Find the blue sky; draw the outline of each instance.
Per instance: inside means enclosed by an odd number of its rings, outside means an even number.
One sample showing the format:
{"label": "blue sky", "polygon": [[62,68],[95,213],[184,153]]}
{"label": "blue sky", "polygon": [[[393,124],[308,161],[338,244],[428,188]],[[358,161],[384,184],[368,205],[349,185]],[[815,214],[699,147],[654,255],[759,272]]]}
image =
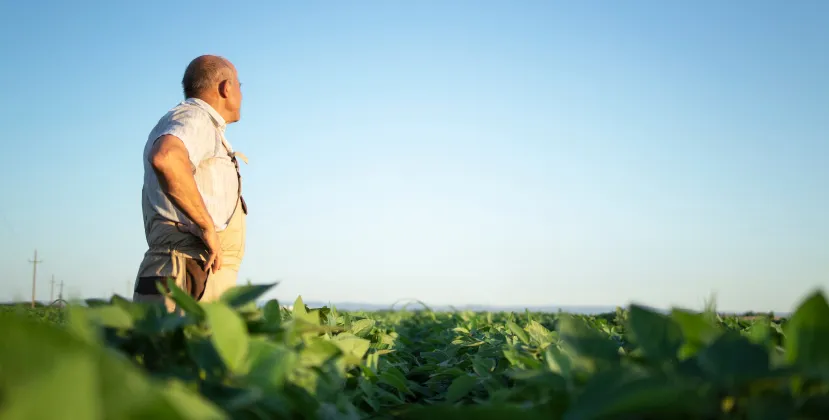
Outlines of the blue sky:
{"label": "blue sky", "polygon": [[251,160],[242,170],[250,210],[247,254],[239,278],[260,282],[281,281],[271,298],[391,303],[400,298],[418,298],[430,304],[623,305],[633,301],[661,307],[675,304],[699,309],[713,292],[723,310],[790,310],[809,290],[829,284],[829,28],[829,3],[822,1],[783,2],[529,1],[482,1],[354,2],[130,2],[4,2],[0,10],[4,129],[4,175],[0,177],[0,262],[4,268],[0,299],[30,298],[32,251],[39,249],[38,297],[48,299],[50,275],[66,282],[66,293],[84,297],[126,292],[145,249],[140,211],[141,151],[154,122],[181,99],[180,78],[189,60],[203,53],[221,54],[235,63],[244,86],[242,120],[228,129],[229,140]]}

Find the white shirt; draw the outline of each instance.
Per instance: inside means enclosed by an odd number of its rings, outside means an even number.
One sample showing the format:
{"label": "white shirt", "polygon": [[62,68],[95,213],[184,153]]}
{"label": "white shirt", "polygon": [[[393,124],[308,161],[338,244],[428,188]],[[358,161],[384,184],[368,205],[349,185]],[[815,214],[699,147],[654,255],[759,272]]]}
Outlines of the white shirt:
{"label": "white shirt", "polygon": [[[190,98],[180,103],[165,114],[158,122],[149,135],[143,154],[144,176],[143,192],[151,207],[161,216],[173,222],[179,222],[193,228],[195,224],[174,205],[160,187],[158,180],[149,160],[149,154],[156,140],[163,135],[169,134],[181,139],[188,152],[197,187],[202,196],[208,212],[212,218],[217,231],[225,229],[236,207],[239,196],[239,179],[236,167],[229,154],[234,154],[232,147],[224,136],[226,122],[208,103],[196,98]],[[144,214],[145,222],[150,215]]]}

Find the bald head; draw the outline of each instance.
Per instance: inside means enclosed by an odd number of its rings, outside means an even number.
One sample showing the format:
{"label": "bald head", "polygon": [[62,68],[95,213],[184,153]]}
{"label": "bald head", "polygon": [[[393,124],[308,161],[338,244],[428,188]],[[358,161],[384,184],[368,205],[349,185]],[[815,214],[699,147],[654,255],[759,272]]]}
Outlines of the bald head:
{"label": "bald head", "polygon": [[239,121],[242,98],[241,86],[235,66],[228,60],[222,57],[213,55],[203,55],[192,60],[185,70],[182,83],[185,99],[198,98],[206,102],[222,115],[227,123]]}
{"label": "bald head", "polygon": [[211,55],[203,55],[192,60],[186,69],[182,80],[182,84],[185,98],[195,97],[209,90],[222,81],[233,77],[234,70],[232,65],[229,61],[222,57]]}

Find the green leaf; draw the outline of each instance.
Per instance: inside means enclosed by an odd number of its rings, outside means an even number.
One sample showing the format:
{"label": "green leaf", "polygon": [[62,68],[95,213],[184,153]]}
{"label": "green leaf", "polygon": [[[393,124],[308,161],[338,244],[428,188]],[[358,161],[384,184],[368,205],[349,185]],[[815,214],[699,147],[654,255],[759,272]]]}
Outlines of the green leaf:
{"label": "green leaf", "polygon": [[746,330],[746,337],[753,342],[769,348],[772,344],[772,329],[770,323],[767,319],[758,319]]}
{"label": "green leaf", "polygon": [[473,369],[475,373],[482,377],[486,376],[491,375],[496,365],[494,359],[484,358],[478,358],[476,357],[473,361]]}
{"label": "green leaf", "polygon": [[553,342],[555,338],[555,335],[542,325],[536,321],[532,319],[528,324],[526,329],[532,342],[537,343],[541,348]]}
{"label": "green leaf", "polygon": [[529,344],[529,339],[527,333],[522,328],[512,321],[507,321],[506,325],[509,329],[511,331],[525,344]]}
{"label": "green leaf", "polygon": [[355,322],[351,324],[351,332],[355,335],[360,337],[364,337],[369,334],[376,323],[376,321],[369,319],[362,319]]}
{"label": "green leaf", "polygon": [[159,316],[157,328],[154,332],[163,334],[172,332],[186,327],[192,325],[198,324],[199,320],[192,315],[188,314],[180,315],[174,312],[170,313],[166,312]]}
{"label": "green leaf", "polygon": [[645,356],[654,361],[675,360],[678,351],[682,344],[682,332],[679,326],[670,318],[654,311],[638,305],[631,305],[629,312],[629,326],[632,340],[640,346]]}
{"label": "green leaf", "polygon": [[379,387],[375,387],[374,391],[381,401],[381,402],[385,402],[392,405],[400,405],[405,404],[405,401],[399,397],[399,396],[384,389]]}
{"label": "green leaf", "polygon": [[86,309],[86,315],[89,321],[93,322],[99,325],[115,328],[131,329],[134,325],[133,319],[129,312],[128,312],[119,306],[110,305],[108,306],[100,306]]}
{"label": "green leaf", "polygon": [[[768,394],[749,397],[745,405],[747,413],[747,420],[771,420],[801,418],[813,418],[809,416],[803,416],[804,413],[799,413],[801,416],[795,416],[795,405],[790,395],[778,394]],[[815,418],[819,418],[820,414],[816,413]]]}
{"label": "green leaf", "polygon": [[293,307],[292,313],[294,317],[300,316],[301,315],[305,315],[307,312],[306,306],[303,301],[301,296],[298,296],[294,302]]}
{"label": "green leaf", "polygon": [[626,418],[702,418],[699,414],[706,406],[694,386],[682,382],[680,378],[649,377],[629,371],[618,369],[612,369],[599,373],[592,377],[583,392],[579,395],[565,414],[564,420],[576,420]]}
{"label": "green leaf", "polygon": [[266,303],[263,313],[265,319],[267,320],[268,324],[276,326],[280,325],[282,321],[282,312],[278,300],[272,299]]}
{"label": "green leaf", "polygon": [[332,341],[332,342],[339,347],[344,354],[351,356],[351,362],[357,364],[365,355],[369,349],[371,344],[372,343],[368,340],[344,333],[336,336]]}
{"label": "green leaf", "polygon": [[210,339],[226,366],[233,372],[242,373],[249,346],[249,339],[244,321],[231,309],[226,304],[219,302],[204,302],[202,307],[206,315],[207,321],[212,331]]}
{"label": "green leaf", "polygon": [[109,301],[98,298],[92,298],[88,299],[85,299],[84,302],[86,306],[91,308],[96,307],[109,305],[110,303]]}
{"label": "green leaf", "polygon": [[297,353],[289,349],[283,345],[270,342],[264,339],[251,339],[250,344],[247,373],[248,372],[247,376],[250,381],[261,386],[273,389],[281,389],[286,382],[290,373],[298,363],[299,358]]}
{"label": "green leaf", "polygon": [[300,295],[295,301],[292,312],[292,316],[294,320],[302,322],[316,326],[320,326],[320,313],[319,309],[308,310]]}
{"label": "green leaf", "polygon": [[587,367],[592,370],[614,366],[619,363],[619,346],[606,335],[597,330],[588,327],[582,318],[569,315],[563,315],[560,320],[558,326],[563,348],[569,353],[588,363]]}
{"label": "green leaf", "polygon": [[[3,333],[3,343],[0,347],[0,387],[1,392],[0,419],[55,418],[66,408],[82,418],[102,417],[100,395],[97,391],[98,384],[95,375],[97,357],[83,337],[58,328],[51,324],[39,322],[27,317],[0,312],[0,329]],[[43,404],[44,398],[48,398],[49,404]]]}
{"label": "green leaf", "polygon": [[88,309],[80,306],[70,305],[67,309],[69,322],[68,325],[68,331],[75,335],[78,338],[90,344],[97,344],[100,338],[100,332],[91,323],[89,318]]}
{"label": "green leaf", "polygon": [[510,405],[461,406],[435,405],[437,406],[416,406],[407,409],[400,414],[399,418],[407,420],[423,419],[436,420],[453,420],[464,419],[487,420],[501,420],[508,419],[533,420],[550,419],[551,417],[545,412],[540,409],[528,409]]}
{"label": "green leaf", "polygon": [[681,309],[672,309],[671,316],[674,321],[680,328],[686,340],[696,341],[707,344],[713,341],[722,331],[720,327],[709,322],[704,314],[696,313]]}
{"label": "green leaf", "polygon": [[735,331],[729,331],[716,339],[711,345],[700,352],[697,357],[699,366],[715,381],[729,387],[738,386],[749,381],[767,376],[770,371],[769,355],[766,348],[750,341]]}
{"label": "green leaf", "polygon": [[504,357],[514,366],[527,369],[536,369],[541,368],[542,364],[535,357],[515,348],[507,348],[503,350]]}
{"label": "green leaf", "polygon": [[[17,378],[17,384],[4,389],[2,410],[0,408],[0,419],[36,419],[59,418],[62,413],[70,413],[78,418],[103,418],[101,395],[98,391],[98,381],[95,374],[96,362],[91,354],[76,350],[61,354],[60,363],[52,365],[48,371],[37,374],[29,373]],[[5,359],[0,367],[6,373],[8,365]],[[48,398],[49,404],[44,404],[44,398]]]}
{"label": "green leaf", "polygon": [[434,373],[431,374],[431,379],[427,382],[442,382],[447,377],[455,378],[459,376],[466,375],[467,371],[454,367],[444,368],[446,367],[440,369]]}
{"label": "green leaf", "polygon": [[827,412],[829,412],[829,396],[825,392],[821,395],[814,395],[807,397],[797,409],[798,416],[791,416],[791,418],[816,419],[821,419],[825,418]]}
{"label": "green leaf", "polygon": [[[5,345],[0,346],[0,386],[2,401],[0,405],[0,418],[63,418],[68,415],[74,418],[170,418],[185,419],[225,417],[220,411],[191,391],[179,389],[175,396],[177,402],[171,405],[163,396],[164,384],[150,380],[120,353],[104,348],[82,336],[50,324],[5,317],[0,317],[0,328],[4,335]],[[187,411],[179,410],[184,404]]]}
{"label": "green leaf", "polygon": [[168,403],[175,408],[180,417],[178,418],[195,420],[200,419],[228,419],[227,415],[217,407],[185,387],[183,383],[179,381],[171,381],[161,390],[164,394]]}
{"label": "green leaf", "polygon": [[300,359],[303,366],[319,367],[335,357],[342,353],[335,343],[331,341],[318,339],[310,342],[300,353]]}
{"label": "green leaf", "polygon": [[389,368],[389,369],[381,373],[379,377],[381,383],[385,383],[393,387],[402,393],[414,395],[408,386],[406,377],[397,369],[393,368]]}
{"label": "green leaf", "polygon": [[459,400],[468,394],[477,384],[477,380],[475,377],[467,375],[462,375],[453,380],[447,391],[446,400],[449,404]]}
{"label": "green leaf", "polygon": [[148,316],[148,312],[152,309],[150,306],[142,304],[138,302],[133,302],[120,297],[116,295],[112,299],[112,304],[122,309],[127,312],[133,321],[143,319]]}
{"label": "green leaf", "polygon": [[566,378],[570,378],[572,367],[572,363],[569,357],[561,352],[556,346],[548,346],[545,352],[545,360],[550,371],[558,374]]}
{"label": "green leaf", "polygon": [[820,290],[812,293],[801,303],[784,328],[786,339],[785,343],[786,351],[786,360],[790,363],[806,368],[829,368],[829,305],[824,295]]}
{"label": "green leaf", "polygon": [[278,282],[261,285],[244,285],[236,286],[226,291],[221,295],[220,300],[229,306],[236,308],[238,308],[255,301],[269,290],[278,284]]}
{"label": "green leaf", "polygon": [[711,323],[708,318],[703,314],[693,313],[689,311],[680,309],[673,309],[671,312],[671,317],[681,331],[684,339],[684,343],[679,352],[680,359],[685,359],[693,356],[701,349],[712,342],[718,336],[722,333],[722,329],[718,326]]}
{"label": "green leaf", "polygon": [[200,369],[204,370],[208,376],[217,376],[222,375],[225,364],[217,349],[210,338],[192,337],[187,340],[186,347],[187,353]]}
{"label": "green leaf", "polygon": [[[167,279],[167,285],[170,291],[170,296],[180,309],[182,309],[185,313],[193,316],[199,319],[203,319],[204,315],[204,311],[197,301],[187,293],[180,288],[175,284],[175,280],[172,277]],[[159,288],[163,291],[160,285]]]}

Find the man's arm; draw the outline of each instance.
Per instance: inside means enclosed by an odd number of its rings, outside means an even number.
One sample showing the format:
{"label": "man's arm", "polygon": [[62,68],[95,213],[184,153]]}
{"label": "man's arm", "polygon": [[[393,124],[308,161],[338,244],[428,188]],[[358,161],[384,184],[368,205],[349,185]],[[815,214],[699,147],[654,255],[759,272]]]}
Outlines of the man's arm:
{"label": "man's arm", "polygon": [[218,271],[221,267],[221,248],[212,218],[207,210],[202,197],[197,187],[191,168],[191,163],[188,152],[184,144],[178,137],[168,134],[160,137],[154,144],[149,156],[150,162],[159,181],[160,186],[174,204],[178,208],[202,230],[202,237],[209,249],[211,255],[207,262],[205,269],[213,265],[213,272]]}

